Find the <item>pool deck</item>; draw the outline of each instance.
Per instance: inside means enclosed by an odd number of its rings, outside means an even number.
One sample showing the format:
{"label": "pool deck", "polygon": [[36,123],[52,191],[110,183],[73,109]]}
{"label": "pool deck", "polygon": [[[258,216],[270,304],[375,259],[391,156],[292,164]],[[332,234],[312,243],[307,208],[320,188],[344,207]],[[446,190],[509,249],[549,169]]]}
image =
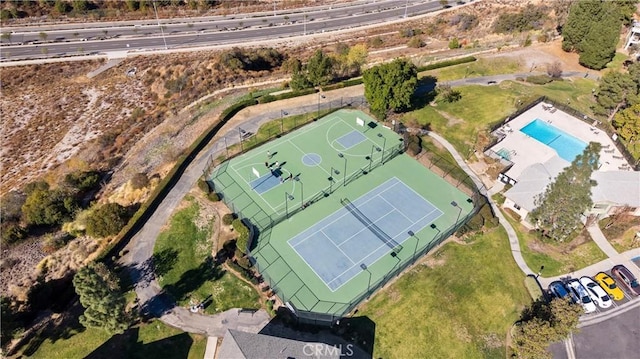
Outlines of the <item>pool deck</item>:
{"label": "pool deck", "polygon": [[580,120],[558,109],[554,111],[550,109],[551,105],[542,102],[519,116],[513,119],[496,131],[505,135],[504,139],[490,149],[496,152],[503,150],[510,154],[509,160],[515,164],[505,173],[510,177],[517,179],[526,168],[537,163],[544,163],[553,157],[558,156],[555,150],[519,131],[525,126],[535,119],[539,119],[587,143],[592,142],[599,142],[603,147],[600,153],[600,160],[601,166],[598,171],[618,171],[628,167],[628,163],[617,149],[611,138],[604,131],[599,130]]}

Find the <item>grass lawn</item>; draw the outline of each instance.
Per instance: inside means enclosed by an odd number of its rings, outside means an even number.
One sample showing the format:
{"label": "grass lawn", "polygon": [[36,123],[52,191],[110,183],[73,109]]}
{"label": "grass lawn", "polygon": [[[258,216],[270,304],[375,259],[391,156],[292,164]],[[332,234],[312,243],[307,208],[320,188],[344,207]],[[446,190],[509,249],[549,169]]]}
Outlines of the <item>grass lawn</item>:
{"label": "grass lawn", "polygon": [[624,61],[628,59],[630,57],[629,56],[623,53],[617,52],[616,53],[614,57],[611,62],[607,63],[606,68],[608,70],[617,71],[621,71],[623,66]]}
{"label": "grass lawn", "polygon": [[[567,243],[553,244],[540,240],[535,232],[529,231],[523,226],[511,218],[508,214],[503,211],[503,213],[510,223],[518,235],[521,252],[526,263],[532,270],[536,270],[544,265],[543,277],[548,277],[555,276],[571,272],[588,266],[603,260],[607,258],[594,241],[589,238],[586,242],[579,244],[573,248],[571,242]],[[589,236],[585,229],[581,235],[585,236]]]}
{"label": "grass lawn", "polygon": [[478,77],[505,74],[517,73],[525,70],[524,65],[520,62],[512,59],[504,58],[494,58],[490,59],[479,59],[474,62],[456,65],[438,69],[426,71],[419,73],[419,77],[428,76],[436,76],[440,82],[444,82],[449,81],[466,78]]}
{"label": "grass lawn", "polygon": [[518,318],[523,307],[531,302],[523,283],[524,275],[512,259],[506,234],[501,227],[484,235],[479,236],[466,245],[449,243],[431,255],[430,265],[419,264],[373,298],[360,309],[359,315],[367,316],[376,323],[374,350],[374,357],[389,358],[505,358],[505,337],[508,329]]}
{"label": "grass lawn", "polygon": [[211,314],[224,311],[233,308],[260,308],[259,295],[250,285],[228,272],[222,266],[214,266],[211,260],[213,221],[206,222],[200,227],[195,223],[204,222],[198,219],[200,208],[197,201],[192,196],[187,196],[183,202],[183,207],[174,214],[167,229],[161,233],[156,242],[154,250],[156,269],[160,285],[168,290],[180,306],[188,306],[191,300],[198,302],[208,300],[205,312]]}
{"label": "grass lawn", "polygon": [[86,329],[79,326],[67,333],[68,336],[54,340],[48,338],[44,340],[33,354],[32,358],[64,358],[68,359],[85,358],[91,354],[91,358],[112,358],[116,357],[137,358],[187,358],[198,359],[204,356],[206,345],[206,337],[199,335],[189,334],[168,326],[159,321],[155,320],[149,323],[132,328],[123,334],[111,337],[102,330],[94,329]]}
{"label": "grass lawn", "polygon": [[422,125],[429,124],[432,130],[446,138],[463,154],[469,154],[477,139],[479,133],[487,130],[491,124],[495,123],[515,111],[518,100],[527,103],[540,96],[545,95],[554,100],[565,103],[569,101],[571,106],[590,115],[591,91],[597,85],[594,81],[586,79],[574,79],[565,81],[557,81],[544,85],[533,85],[512,81],[506,81],[497,86],[485,86],[475,85],[456,87],[462,93],[462,99],[454,103],[441,103],[436,106],[428,106],[404,114],[403,121],[407,123],[416,123]]}

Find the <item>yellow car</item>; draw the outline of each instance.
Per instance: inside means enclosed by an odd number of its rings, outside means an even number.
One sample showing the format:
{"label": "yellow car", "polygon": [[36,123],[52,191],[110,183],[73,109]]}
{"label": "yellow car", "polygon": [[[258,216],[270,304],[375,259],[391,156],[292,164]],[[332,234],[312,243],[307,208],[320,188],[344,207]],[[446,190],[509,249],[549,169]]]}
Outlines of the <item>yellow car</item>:
{"label": "yellow car", "polygon": [[624,297],[624,292],[617,286],[615,282],[610,276],[603,272],[599,272],[594,278],[597,283],[616,301],[622,300]]}

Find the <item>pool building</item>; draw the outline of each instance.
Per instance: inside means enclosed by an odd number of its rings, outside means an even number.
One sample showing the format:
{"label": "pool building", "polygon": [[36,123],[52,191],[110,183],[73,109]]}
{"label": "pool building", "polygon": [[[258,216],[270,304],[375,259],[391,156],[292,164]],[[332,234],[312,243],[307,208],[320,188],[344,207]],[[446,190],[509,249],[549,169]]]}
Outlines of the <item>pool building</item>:
{"label": "pool building", "polygon": [[496,144],[487,150],[485,154],[501,162],[506,167],[498,176],[498,180],[512,187],[504,193],[506,198],[503,207],[511,209],[521,217],[524,224],[528,224],[527,215],[536,208],[534,203],[537,195],[543,193],[546,188],[564,168],[568,167],[577,155],[581,154],[589,142],[599,142],[602,147],[600,154],[599,167],[592,177],[598,183],[592,190],[593,207],[585,214],[594,214],[601,218],[609,215],[614,209],[624,206],[635,208],[634,214],[640,215],[640,172],[633,171],[615,145],[614,141],[603,131],[548,104],[541,102],[511,120],[492,133],[500,139]]}

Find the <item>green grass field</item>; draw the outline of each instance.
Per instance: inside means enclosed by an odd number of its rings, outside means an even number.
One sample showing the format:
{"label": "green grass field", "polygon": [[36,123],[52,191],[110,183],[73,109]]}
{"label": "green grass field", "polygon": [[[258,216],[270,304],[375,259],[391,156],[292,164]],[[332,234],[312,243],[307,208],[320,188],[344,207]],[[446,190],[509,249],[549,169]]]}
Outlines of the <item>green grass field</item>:
{"label": "green grass field", "polygon": [[199,335],[189,334],[168,326],[159,321],[155,320],[149,323],[132,328],[123,334],[112,337],[102,330],[82,328],[71,330],[68,337],[55,340],[48,338],[41,343],[38,349],[31,357],[36,358],[51,358],[80,359],[91,355],[92,358],[111,358],[115,357],[138,358],[181,358],[198,359],[204,356],[206,345],[206,337]]}
{"label": "green grass field", "polygon": [[518,319],[521,309],[531,301],[523,283],[524,275],[512,259],[506,234],[502,227],[475,238],[470,244],[464,245],[449,243],[431,255],[430,264],[419,264],[361,307],[358,315],[367,316],[377,324],[373,358],[505,358],[505,337],[510,326]]}
{"label": "green grass field", "polygon": [[[487,130],[489,126],[515,111],[518,101],[526,103],[540,96],[544,95],[554,100],[565,103],[569,100],[571,106],[588,115],[593,115],[589,105],[592,103],[591,92],[597,85],[594,81],[586,79],[575,79],[563,81],[557,81],[544,85],[533,85],[512,81],[503,82],[497,86],[486,86],[474,85],[457,87],[463,96],[460,101],[452,103],[440,103],[436,107],[428,106],[404,114],[403,121],[422,125],[429,124],[431,129],[444,137],[453,144],[460,153],[465,154],[470,153],[479,133]],[[441,115],[438,111],[445,113],[458,120],[453,121]]]}
{"label": "green grass field", "polygon": [[[456,220],[465,218],[472,208],[466,195],[406,155],[394,156],[403,145],[397,134],[371,122],[370,118],[360,111],[341,110],[307,126],[252,150],[223,164],[213,172],[213,181],[217,191],[221,193],[234,212],[239,212],[260,228],[260,236],[251,254],[257,259],[260,271],[284,301],[290,301],[299,309],[340,315],[371,288],[375,288],[378,282],[388,279],[389,272],[400,269],[421,249],[426,249],[438,235],[445,232]],[[356,273],[346,279],[346,285],[331,289],[306,261],[288,242],[292,237],[344,207],[339,200],[344,197],[354,200],[395,177],[445,213],[434,222],[435,228],[424,227],[416,228],[415,236],[408,238],[396,256],[383,255],[369,264],[366,271],[358,269]],[[273,178],[265,163],[279,162],[282,171]],[[340,141],[355,134],[361,139],[350,144]],[[365,127],[357,126],[356,116],[366,120]],[[317,162],[306,162],[310,153],[316,156]],[[345,270],[353,270],[360,260],[355,263]],[[267,181],[272,181],[266,188],[260,187]],[[451,205],[452,200],[459,204],[459,208]],[[281,183],[277,176],[287,180]],[[382,166],[382,153],[386,162]]]}
{"label": "green grass field", "polygon": [[491,59],[479,59],[474,62],[456,65],[438,69],[421,72],[418,77],[429,76],[433,76],[437,77],[439,82],[445,82],[460,79],[505,74],[517,73],[525,70],[522,63],[515,60],[504,58],[493,58]]}
{"label": "green grass field", "polygon": [[195,223],[200,207],[193,197],[188,196],[183,203],[187,205],[174,214],[167,229],[161,233],[156,242],[154,249],[154,255],[159,282],[176,300],[179,306],[188,306],[191,300],[199,302],[209,298],[213,301],[205,308],[205,312],[211,314],[224,311],[233,308],[260,308],[258,293],[248,284],[227,271],[222,267],[215,267],[207,260],[211,257],[212,246],[211,237],[213,222],[209,222],[202,228],[198,228]]}
{"label": "green grass field", "polygon": [[551,244],[551,246],[557,246],[556,250],[544,252],[536,251],[530,248],[542,247],[542,242],[534,232],[529,232],[520,224],[515,221],[507,214],[503,212],[518,235],[521,251],[524,259],[528,266],[533,269],[544,266],[544,270],[541,276],[548,277],[555,276],[574,271],[583,268],[601,261],[607,258],[605,254],[600,250],[596,243],[591,240],[581,244],[564,254],[560,253],[561,247],[568,244]]}

